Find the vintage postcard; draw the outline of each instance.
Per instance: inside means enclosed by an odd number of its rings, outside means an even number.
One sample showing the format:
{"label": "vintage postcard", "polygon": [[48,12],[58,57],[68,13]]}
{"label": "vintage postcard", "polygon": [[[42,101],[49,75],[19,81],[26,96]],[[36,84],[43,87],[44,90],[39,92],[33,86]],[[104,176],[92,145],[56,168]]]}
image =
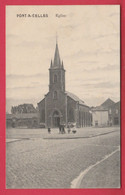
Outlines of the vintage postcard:
{"label": "vintage postcard", "polygon": [[120,143],[120,5],[43,5],[36,6],[30,5],[7,5],[6,8],[6,189],[86,189],[121,188]]}

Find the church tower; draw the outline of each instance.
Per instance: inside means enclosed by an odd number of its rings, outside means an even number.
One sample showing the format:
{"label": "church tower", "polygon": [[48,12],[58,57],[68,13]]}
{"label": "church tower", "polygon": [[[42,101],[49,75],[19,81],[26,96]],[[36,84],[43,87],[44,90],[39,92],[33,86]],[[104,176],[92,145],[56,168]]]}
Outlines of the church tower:
{"label": "church tower", "polygon": [[55,99],[59,91],[65,92],[65,72],[63,64],[63,60],[61,63],[60,55],[59,54],[58,43],[56,43],[55,53],[54,57],[54,61],[51,60],[51,62],[49,72],[49,92],[53,93],[55,95]]}

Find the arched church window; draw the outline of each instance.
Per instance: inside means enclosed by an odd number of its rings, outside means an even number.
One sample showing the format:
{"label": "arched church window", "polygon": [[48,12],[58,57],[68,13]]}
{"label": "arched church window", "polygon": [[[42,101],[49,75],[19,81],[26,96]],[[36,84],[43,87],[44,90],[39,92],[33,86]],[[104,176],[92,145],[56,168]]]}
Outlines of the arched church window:
{"label": "arched church window", "polygon": [[57,91],[54,91],[53,98],[56,99],[57,99]]}
{"label": "arched church window", "polygon": [[57,81],[57,75],[55,73],[54,78],[54,83],[58,82]]}

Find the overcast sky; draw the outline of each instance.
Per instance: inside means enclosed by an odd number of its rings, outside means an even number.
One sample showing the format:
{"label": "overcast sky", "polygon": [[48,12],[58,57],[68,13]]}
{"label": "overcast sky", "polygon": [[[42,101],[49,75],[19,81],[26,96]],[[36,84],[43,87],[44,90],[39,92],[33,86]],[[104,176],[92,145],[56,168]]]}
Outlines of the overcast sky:
{"label": "overcast sky", "polygon": [[[10,111],[11,106],[26,103],[33,103],[35,107],[37,104],[44,96],[48,92],[49,78],[49,70],[50,62],[54,57],[56,41],[56,31],[58,35],[58,43],[61,60],[63,60],[65,71],[66,69],[66,90],[73,93],[86,102],[90,106],[94,106],[99,105],[104,102],[108,97],[117,102],[120,100],[120,7],[117,5],[103,5],[101,6],[7,6],[6,9],[6,103],[6,111]],[[43,18],[41,17],[17,17],[17,14],[41,14],[48,14],[48,17]],[[67,16],[58,18],[55,14],[62,14]]]}

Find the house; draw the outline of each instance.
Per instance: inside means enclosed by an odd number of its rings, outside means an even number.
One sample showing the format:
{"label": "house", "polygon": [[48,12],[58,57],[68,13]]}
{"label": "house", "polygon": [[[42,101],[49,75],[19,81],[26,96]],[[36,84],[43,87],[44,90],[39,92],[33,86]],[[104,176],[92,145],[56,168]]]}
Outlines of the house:
{"label": "house", "polygon": [[113,104],[115,105],[109,106],[109,121],[110,125],[120,125],[120,101],[115,103]]}
{"label": "house", "polygon": [[93,126],[105,126],[120,125],[120,101],[116,103],[109,98],[106,101],[99,106],[92,108],[92,122]]}
{"label": "house", "polygon": [[22,113],[20,114],[6,114],[6,127],[9,128],[17,128],[15,127],[20,128],[35,128],[39,127],[39,118],[38,113]]}
{"label": "house", "polygon": [[95,107],[97,108],[93,108],[92,111],[92,125],[97,127],[97,126],[101,127],[106,126],[108,126],[109,122],[108,115],[108,109],[105,109],[101,107]]}
{"label": "house", "polygon": [[39,114],[37,110],[36,110],[32,104],[20,104],[22,105],[14,106],[11,108],[11,114],[6,113],[6,127],[9,128],[16,128],[14,127],[21,128],[19,127],[23,128],[25,127],[30,128],[34,128],[39,127]]}

